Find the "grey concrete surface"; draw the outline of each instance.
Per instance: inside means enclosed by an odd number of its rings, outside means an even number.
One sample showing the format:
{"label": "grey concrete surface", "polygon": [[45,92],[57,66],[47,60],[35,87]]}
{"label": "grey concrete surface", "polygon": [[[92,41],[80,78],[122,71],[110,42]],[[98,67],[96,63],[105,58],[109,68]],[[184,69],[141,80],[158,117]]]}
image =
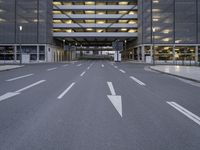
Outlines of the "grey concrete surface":
{"label": "grey concrete surface", "polygon": [[165,73],[176,76],[195,81],[200,82],[200,67],[188,66],[178,66],[162,65],[157,65],[155,66],[150,66],[151,69]]}
{"label": "grey concrete surface", "polygon": [[[19,150],[23,149],[30,150],[170,150],[196,150],[200,149],[200,125],[184,115],[166,103],[168,101],[173,101],[177,103],[198,116],[200,116],[200,101],[199,88],[186,83],[165,74],[157,73],[145,70],[145,64],[119,63],[113,63],[106,61],[79,61],[72,64],[65,64],[61,63],[53,64],[29,65],[19,69],[6,72],[0,72],[0,97],[6,93],[16,91],[41,80],[46,81],[24,91],[13,97],[0,101],[0,150]],[[122,100],[122,105],[123,117],[121,117],[107,96],[111,94],[107,82],[112,82],[116,94],[121,96]],[[71,83],[75,83],[61,99],[57,97],[72,84]],[[6,80],[26,75],[27,74],[34,74],[30,76],[11,81]],[[145,83],[145,86],[131,79],[130,75]],[[53,70],[47,71],[52,68],[57,68]],[[125,73],[120,72],[124,69]],[[85,72],[83,76],[80,75]]]}

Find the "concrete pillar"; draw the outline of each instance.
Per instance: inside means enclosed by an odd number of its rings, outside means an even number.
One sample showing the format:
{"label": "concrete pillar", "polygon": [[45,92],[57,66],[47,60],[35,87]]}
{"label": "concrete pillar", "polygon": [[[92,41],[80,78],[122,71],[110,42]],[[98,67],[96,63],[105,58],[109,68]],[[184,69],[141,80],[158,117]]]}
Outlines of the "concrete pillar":
{"label": "concrete pillar", "polygon": [[14,49],[14,63],[18,62],[17,61],[17,46],[15,44]]}
{"label": "concrete pillar", "polygon": [[37,45],[37,62],[39,62],[39,45]]}
{"label": "concrete pillar", "polygon": [[198,64],[198,46],[196,46],[195,49],[195,64]]}
{"label": "concrete pillar", "polygon": [[137,60],[140,61],[140,47],[138,47],[137,50]]}
{"label": "concrete pillar", "polygon": [[175,45],[173,45],[173,51],[172,49],[173,53],[173,63],[174,65],[176,60],[175,55]]}
{"label": "concrete pillar", "polygon": [[145,60],[145,50],[143,45],[141,48],[142,58],[143,63]]}

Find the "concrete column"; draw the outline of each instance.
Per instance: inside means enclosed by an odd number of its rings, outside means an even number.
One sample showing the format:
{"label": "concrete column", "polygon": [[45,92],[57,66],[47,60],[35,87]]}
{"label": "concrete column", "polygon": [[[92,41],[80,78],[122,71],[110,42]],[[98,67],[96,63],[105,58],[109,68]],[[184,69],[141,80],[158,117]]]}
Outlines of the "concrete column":
{"label": "concrete column", "polygon": [[17,46],[15,44],[14,49],[14,63],[18,62],[17,61]]}
{"label": "concrete column", "polygon": [[151,44],[150,49],[151,62],[153,65],[153,46]]}
{"label": "concrete column", "polygon": [[145,60],[145,50],[143,45],[141,48],[142,58],[143,63]]}
{"label": "concrete column", "polygon": [[139,62],[140,60],[140,47],[138,47],[137,50],[137,57],[139,58],[137,58]]}
{"label": "concrete column", "polygon": [[39,45],[37,45],[37,62],[39,62]]}
{"label": "concrete column", "polygon": [[173,63],[174,65],[176,60],[175,55],[175,45],[173,45],[173,51],[172,49],[173,55]]}
{"label": "concrete column", "polygon": [[198,64],[198,46],[196,46],[195,49],[195,64]]}

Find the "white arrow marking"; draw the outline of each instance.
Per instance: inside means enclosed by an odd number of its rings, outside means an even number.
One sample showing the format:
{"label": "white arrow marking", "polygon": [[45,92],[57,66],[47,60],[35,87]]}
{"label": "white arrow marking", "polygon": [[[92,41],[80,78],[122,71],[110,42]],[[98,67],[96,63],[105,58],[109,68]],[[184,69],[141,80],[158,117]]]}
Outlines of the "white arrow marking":
{"label": "white arrow marking", "polygon": [[13,92],[9,92],[1,96],[0,97],[0,101],[2,101],[9,98],[13,97],[21,93]]}
{"label": "white arrow marking", "polygon": [[37,82],[23,88],[14,92],[9,92],[1,96],[0,97],[0,101],[6,100],[7,99],[18,95],[22,93],[20,92],[22,92],[30,88],[42,83],[46,81],[47,80],[41,80]]}
{"label": "white arrow marking", "polygon": [[111,95],[107,95],[109,99],[113,105],[120,115],[122,118],[122,100],[120,95],[116,95],[112,82],[107,82],[109,88],[111,93]]}
{"label": "white arrow marking", "polygon": [[35,86],[40,84],[46,81],[47,80],[41,80],[37,82],[25,87],[21,89],[16,91],[16,93],[19,93],[28,89]]}

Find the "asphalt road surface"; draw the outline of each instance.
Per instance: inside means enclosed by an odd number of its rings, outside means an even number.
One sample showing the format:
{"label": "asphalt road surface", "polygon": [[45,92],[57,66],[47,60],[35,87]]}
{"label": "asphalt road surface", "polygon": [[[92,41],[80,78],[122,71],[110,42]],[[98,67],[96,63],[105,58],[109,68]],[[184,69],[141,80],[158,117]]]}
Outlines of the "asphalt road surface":
{"label": "asphalt road surface", "polygon": [[0,72],[0,150],[200,150],[200,87],[190,84],[171,76],[151,71],[145,64],[122,63],[115,63],[107,61],[78,61],[73,63],[38,64],[32,65],[27,65],[22,68],[9,71]]}

